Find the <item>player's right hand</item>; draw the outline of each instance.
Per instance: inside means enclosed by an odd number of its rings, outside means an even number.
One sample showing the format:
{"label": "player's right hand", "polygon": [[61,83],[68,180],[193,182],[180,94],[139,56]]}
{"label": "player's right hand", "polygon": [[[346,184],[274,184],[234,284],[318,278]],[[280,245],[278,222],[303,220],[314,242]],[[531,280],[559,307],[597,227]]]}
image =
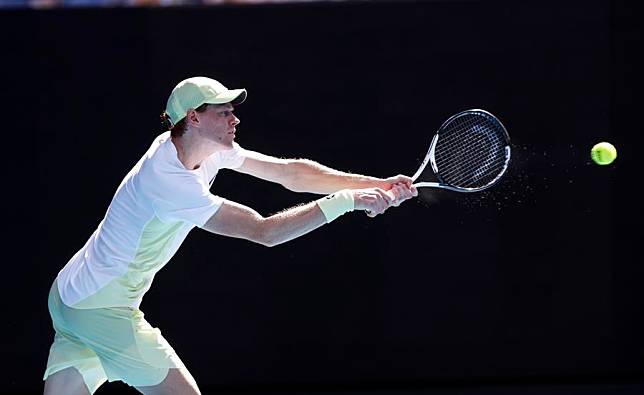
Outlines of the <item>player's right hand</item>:
{"label": "player's right hand", "polygon": [[393,204],[395,200],[395,196],[380,188],[367,188],[365,189],[357,189],[353,190],[354,206],[355,210],[365,210],[368,216],[373,217],[382,213]]}
{"label": "player's right hand", "polygon": [[398,207],[401,203],[418,195],[417,187],[403,183],[397,183],[392,185],[392,188],[386,193],[390,196],[393,195],[394,199],[392,206]]}

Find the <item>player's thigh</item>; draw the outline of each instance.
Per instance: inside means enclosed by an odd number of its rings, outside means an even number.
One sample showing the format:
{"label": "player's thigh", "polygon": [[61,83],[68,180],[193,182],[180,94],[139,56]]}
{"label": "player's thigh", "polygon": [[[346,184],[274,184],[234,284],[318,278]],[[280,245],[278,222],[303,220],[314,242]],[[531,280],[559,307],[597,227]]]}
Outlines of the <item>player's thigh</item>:
{"label": "player's thigh", "polygon": [[136,387],[140,392],[146,395],[164,395],[168,394],[185,395],[200,395],[201,393],[194,379],[187,369],[183,368],[170,368],[166,377],[159,385],[150,386]]}
{"label": "player's thigh", "polygon": [[143,312],[137,309],[125,308],[102,308],[98,309],[65,309],[65,322],[88,348],[92,350],[97,356],[106,378],[110,381],[120,380],[133,387],[157,386],[166,378],[170,369],[185,367],[173,348],[162,335],[160,330],[152,326],[145,320]]}
{"label": "player's thigh", "polygon": [[56,395],[60,394],[79,395],[90,395],[82,376],[74,367],[70,367],[52,374],[46,378],[44,388],[44,395]]}

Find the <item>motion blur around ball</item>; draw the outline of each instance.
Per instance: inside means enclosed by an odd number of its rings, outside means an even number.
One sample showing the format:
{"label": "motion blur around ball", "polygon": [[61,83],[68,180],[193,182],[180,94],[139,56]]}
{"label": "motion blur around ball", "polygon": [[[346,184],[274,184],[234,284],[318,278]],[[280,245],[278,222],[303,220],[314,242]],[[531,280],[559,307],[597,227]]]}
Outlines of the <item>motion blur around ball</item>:
{"label": "motion blur around ball", "polygon": [[594,145],[591,151],[591,157],[594,162],[600,165],[607,165],[611,163],[615,160],[617,156],[617,152],[615,147],[611,144],[607,142],[601,142]]}

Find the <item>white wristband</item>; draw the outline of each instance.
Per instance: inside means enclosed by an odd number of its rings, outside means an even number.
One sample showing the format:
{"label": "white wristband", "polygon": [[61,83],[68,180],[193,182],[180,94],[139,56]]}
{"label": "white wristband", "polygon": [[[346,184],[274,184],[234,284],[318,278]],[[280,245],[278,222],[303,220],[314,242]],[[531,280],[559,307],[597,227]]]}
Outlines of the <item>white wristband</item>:
{"label": "white wristband", "polygon": [[329,223],[345,213],[354,210],[354,204],[353,193],[349,190],[345,189],[334,193],[318,200],[316,202],[326,218],[328,224]]}

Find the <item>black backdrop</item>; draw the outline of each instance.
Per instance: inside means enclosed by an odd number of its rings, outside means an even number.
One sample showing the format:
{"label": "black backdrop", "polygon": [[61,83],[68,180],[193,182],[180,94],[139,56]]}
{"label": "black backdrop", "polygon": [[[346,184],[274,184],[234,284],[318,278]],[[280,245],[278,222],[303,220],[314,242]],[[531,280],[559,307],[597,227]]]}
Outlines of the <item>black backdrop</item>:
{"label": "black backdrop", "polygon": [[[238,108],[238,142],[245,147],[281,157],[306,157],[339,169],[378,176],[414,173],[434,131],[452,113],[469,108],[485,108],[501,118],[513,138],[513,160],[509,175],[493,190],[475,195],[423,191],[421,197],[372,220],[356,212],[295,241],[271,249],[194,230],[169,265],[158,274],[141,307],[150,323],[161,328],[203,388],[287,388],[294,385],[396,386],[447,383],[631,380],[644,370],[641,267],[635,248],[640,239],[638,194],[632,190],[639,137],[636,48],[641,44],[637,9],[630,3],[603,1],[553,3],[485,1],[405,2],[401,1],[200,8],[84,9],[4,12],[6,85],[20,88],[4,98],[18,129],[4,140],[15,192],[8,217],[17,219],[6,264],[17,270],[5,284],[7,306],[17,309],[7,320],[2,352],[15,363],[6,383],[11,393],[39,389],[52,335],[45,299],[53,277],[98,225],[118,183],[160,131],[157,118],[174,83],[192,75],[206,75],[249,91],[248,101]],[[316,198],[232,172],[221,172],[212,191],[250,206],[265,215]],[[612,166],[600,167],[589,161],[589,148],[602,139],[616,144],[620,156]]]}

